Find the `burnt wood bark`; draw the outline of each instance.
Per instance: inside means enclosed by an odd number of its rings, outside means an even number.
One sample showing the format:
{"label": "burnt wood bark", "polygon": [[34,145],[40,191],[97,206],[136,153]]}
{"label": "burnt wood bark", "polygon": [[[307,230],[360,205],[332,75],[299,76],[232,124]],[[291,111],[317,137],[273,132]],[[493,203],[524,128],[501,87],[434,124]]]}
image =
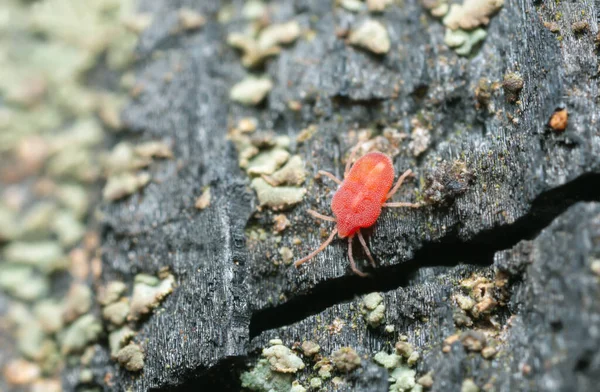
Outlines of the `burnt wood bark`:
{"label": "burnt wood bark", "polygon": [[[274,1],[272,22],[294,20],[315,32],[313,40],[301,39],[267,62],[264,71],[275,83],[266,103],[254,109],[230,103],[229,88],[248,74],[235,50],[226,45],[227,33],[240,30],[242,1],[231,1],[235,17],[225,25],[216,21],[216,14],[227,2],[142,1],[141,10],[154,14],[156,22],[140,38],[136,71],[142,91],[123,112],[130,140],[162,139],[172,142],[176,159],[154,166],[152,183],[140,193],[123,201],[102,206],[103,240],[103,280],[130,279],[139,271],[154,274],[167,265],[177,279],[177,287],[157,312],[142,323],[137,340],[144,342],[145,362],[143,373],[133,376],[110,361],[108,353],[93,360],[98,379],[110,368],[115,385],[137,391],[181,389],[202,385],[230,391],[240,389],[239,376],[273,337],[286,341],[317,340],[325,353],[347,345],[368,356],[391,345],[403,333],[424,354],[417,371],[434,371],[434,390],[459,390],[464,378],[473,378],[479,387],[490,381],[496,390],[591,390],[599,379],[599,285],[586,260],[598,257],[599,205],[574,203],[600,200],[600,135],[598,131],[598,56],[594,41],[597,29],[598,4],[592,1],[564,2],[509,0],[487,28],[488,36],[479,51],[469,58],[459,57],[443,43],[444,25],[428,15],[417,0],[403,1],[372,17],[387,25],[393,50],[381,57],[347,45],[336,33],[369,17],[364,13],[354,14],[323,0]],[[345,241],[338,241],[300,270],[271,262],[279,246],[289,246],[298,258],[320,244],[319,226],[328,229],[305,214],[308,207],[328,214],[333,185],[312,179],[320,168],[342,176],[344,157],[353,144],[349,131],[368,127],[378,132],[390,125],[410,134],[412,118],[428,118],[433,142],[422,156],[415,157],[404,140],[394,161],[397,173],[412,167],[418,179],[402,189],[397,200],[412,200],[420,178],[445,176],[443,162],[462,161],[472,177],[462,193],[442,204],[432,204],[417,210],[385,210],[367,240],[380,266],[370,271],[365,258],[358,252],[359,266],[372,274],[366,280],[353,275],[348,266]],[[226,136],[228,128],[244,115],[259,118],[259,128],[292,138],[312,123],[319,129],[306,143],[292,143],[292,150],[303,156],[309,174],[304,202],[285,212],[292,223],[277,246],[271,239],[249,245],[246,230],[257,226],[271,231],[273,212],[256,212],[257,201],[246,174],[238,167],[237,152]],[[510,300],[497,317],[508,331],[502,354],[488,361],[454,344],[450,353],[442,353],[442,340],[456,330],[450,296],[459,281],[474,272],[488,276],[500,270],[510,275]],[[501,88],[491,93],[492,113],[478,107],[475,92],[481,78],[501,82],[505,74],[518,71],[525,80],[519,104],[508,102]],[[357,312],[357,295],[385,290],[386,323],[395,325],[395,336],[367,328]],[[201,31],[173,33],[179,7],[194,7],[208,18]],[[556,107],[567,107],[569,122],[566,132],[556,133],[546,126]],[[336,334],[314,334],[314,329],[337,319],[359,325]],[[194,209],[194,201],[206,184],[212,187],[212,204],[202,212]],[[571,31],[572,22],[587,19],[590,29],[582,35]],[[543,25],[559,14],[560,39]],[[77,385],[76,368],[65,374],[68,385]],[[290,99],[303,102],[299,113],[287,109]],[[360,389],[360,372],[345,387]],[[367,384],[387,391],[387,382]],[[302,245],[292,244],[294,236],[302,239]],[[531,367],[524,375],[523,364]]]}

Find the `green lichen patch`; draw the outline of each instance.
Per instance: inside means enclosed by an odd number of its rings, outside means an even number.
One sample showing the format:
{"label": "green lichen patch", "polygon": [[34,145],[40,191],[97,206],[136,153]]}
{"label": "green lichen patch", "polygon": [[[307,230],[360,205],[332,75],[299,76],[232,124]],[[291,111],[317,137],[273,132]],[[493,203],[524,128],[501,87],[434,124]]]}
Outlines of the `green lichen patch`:
{"label": "green lichen patch", "polygon": [[13,297],[26,301],[32,301],[43,298],[48,294],[50,282],[48,278],[35,271],[33,267],[14,264],[4,263],[0,265],[0,288]]}
{"label": "green lichen patch", "polygon": [[107,305],[118,301],[120,297],[124,294],[127,289],[126,283],[119,281],[110,281],[104,286],[99,289],[97,298],[99,303],[106,306]]}
{"label": "green lichen patch", "polygon": [[103,330],[101,323],[97,320],[95,316],[91,314],[86,314],[76,320],[61,333],[59,335],[59,339],[61,343],[61,352],[64,354],[68,354],[81,352],[91,343],[97,340],[101,334]]}
{"label": "green lichen patch", "polygon": [[130,310],[130,306],[128,298],[123,298],[116,302],[112,303],[108,305],[103,308],[102,313],[103,318],[114,326],[119,326],[123,325],[126,321]]}
{"label": "green lichen patch", "polygon": [[228,44],[233,47],[243,52],[242,63],[245,67],[252,68],[262,65],[266,59],[272,56],[278,55],[282,50],[281,46],[290,44],[297,40],[301,32],[300,25],[295,21],[290,21],[285,23],[269,25],[263,29],[256,35],[240,33],[230,33],[227,39]]}
{"label": "green lichen patch", "polygon": [[459,29],[455,30],[447,29],[445,34],[444,41],[448,46],[454,49],[456,53],[462,56],[469,56],[478,45],[480,43],[487,37],[487,33],[483,28],[478,28],[472,31],[466,31]]}
{"label": "green lichen patch", "polygon": [[392,369],[400,366],[402,358],[395,354],[388,354],[382,351],[374,354],[373,360],[378,364],[388,369]]}
{"label": "green lichen patch", "polygon": [[361,358],[353,348],[349,347],[343,347],[333,352],[331,356],[331,360],[336,369],[342,372],[348,372],[352,371],[361,366]]}
{"label": "green lichen patch", "polygon": [[254,176],[267,175],[272,174],[289,159],[289,152],[284,149],[278,148],[274,148],[261,153],[251,160],[250,160],[246,169],[249,175]]}
{"label": "green lichen patch", "polygon": [[63,308],[63,319],[68,323],[74,320],[80,316],[86,313],[90,310],[92,303],[92,291],[87,285],[79,283],[73,283],[71,286],[65,300],[65,304]]}
{"label": "green lichen patch", "polygon": [[366,49],[373,53],[381,55],[389,52],[391,45],[389,35],[386,27],[379,21],[368,19],[356,28],[352,30],[348,38],[348,42],[353,45]]}
{"label": "green lichen patch", "polygon": [[269,361],[266,359],[260,359],[254,367],[250,370],[241,374],[240,380],[241,378],[242,387],[257,392],[284,391],[289,391],[292,385],[293,377],[290,373],[281,373],[272,371]]}
{"label": "green lichen patch", "polygon": [[288,208],[302,201],[303,198],[306,193],[306,188],[288,186],[274,187],[270,185],[262,178],[255,178],[251,184],[252,188],[256,191],[260,205],[272,208],[272,209],[277,210]]}
{"label": "green lichen patch", "polygon": [[409,391],[417,385],[415,379],[416,371],[407,367],[402,366],[393,370],[390,375],[390,379],[391,383],[390,388],[390,392],[402,392]]}
{"label": "green lichen patch", "polygon": [[[268,181],[270,185],[275,186],[286,185],[299,186],[303,184],[306,178],[306,172],[304,168],[304,163],[302,159],[299,155],[293,155],[283,167],[275,172],[271,175],[263,178]],[[264,174],[270,174],[269,172]]]}
{"label": "green lichen patch", "polygon": [[309,340],[308,341],[304,341],[301,346],[303,354],[307,357],[312,357],[320,352],[320,347],[316,342]]}
{"label": "green lichen patch", "polygon": [[135,335],[135,333],[132,329],[127,326],[125,326],[110,333],[108,338],[111,355],[112,359],[116,359],[117,353],[131,341]]}
{"label": "green lichen patch", "polygon": [[466,30],[472,30],[480,26],[484,26],[488,24],[491,17],[501,9],[504,3],[504,0],[463,0],[463,4],[452,4],[447,15],[444,17],[443,21],[444,25],[453,30],[461,29]]}
{"label": "green lichen patch", "polygon": [[143,316],[148,314],[162,302],[173,290],[175,281],[173,275],[168,274],[162,279],[146,274],[137,274],[134,280],[133,292],[131,297],[130,308],[128,319],[136,321]]}
{"label": "green lichen patch", "polygon": [[4,248],[3,254],[5,261],[17,264],[32,266],[45,273],[49,273],[60,269],[64,269],[67,265],[67,260],[59,243],[52,241],[41,241],[39,242],[12,242]]}
{"label": "green lichen patch", "polygon": [[144,365],[144,354],[142,349],[140,345],[133,343],[131,343],[119,350],[116,356],[117,362],[127,370],[132,372],[136,372],[142,370]]}
{"label": "green lichen patch", "polygon": [[267,77],[247,77],[247,78],[234,85],[230,91],[230,99],[235,102],[245,105],[252,106],[257,105],[265,99],[273,87],[272,81]]}
{"label": "green lichen patch", "polygon": [[363,297],[361,305],[361,312],[369,326],[373,328],[379,327],[385,318],[385,305],[383,302],[383,297],[378,293],[372,293]]}
{"label": "green lichen patch", "polygon": [[281,344],[276,344],[263,350],[262,355],[266,357],[273,371],[281,373],[295,373],[299,370],[304,368],[305,366],[302,360],[287,347]]}

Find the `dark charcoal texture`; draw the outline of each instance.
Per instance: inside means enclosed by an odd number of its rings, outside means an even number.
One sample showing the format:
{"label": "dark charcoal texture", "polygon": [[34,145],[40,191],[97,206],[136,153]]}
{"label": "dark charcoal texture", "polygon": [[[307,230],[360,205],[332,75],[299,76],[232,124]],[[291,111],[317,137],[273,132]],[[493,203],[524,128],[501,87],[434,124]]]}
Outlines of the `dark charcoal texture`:
{"label": "dark charcoal texture", "polygon": [[[576,36],[570,29],[572,22],[599,14],[595,2],[541,2],[509,0],[490,24],[482,49],[471,58],[460,58],[443,43],[444,28],[414,0],[397,3],[374,17],[387,25],[393,49],[383,58],[349,46],[335,32],[366,20],[367,14],[353,14],[322,0],[273,1],[272,22],[294,19],[317,34],[312,40],[301,38],[267,63],[265,71],[276,84],[266,103],[257,108],[243,108],[228,101],[229,88],[246,75],[239,54],[225,44],[228,32],[242,30],[241,1],[232,1],[235,19],[224,25],[215,21],[220,2],[144,1],[141,8],[155,14],[155,22],[141,37],[137,75],[143,90],[123,114],[132,139],[163,139],[173,143],[176,159],[156,165],[152,183],[136,196],[102,207],[104,280],[131,279],[138,272],[154,273],[168,265],[179,284],[160,310],[143,323],[138,338],[147,353],[144,371],[137,377],[117,368],[106,356],[96,360],[97,369],[114,371],[113,385],[136,390],[209,387],[236,390],[247,359],[252,363],[267,337],[279,336],[287,343],[317,338],[327,354],[340,345],[349,345],[367,357],[382,349],[391,349],[396,337],[367,329],[350,301],[357,294],[386,290],[387,319],[423,353],[418,374],[434,370],[435,390],[457,390],[466,376],[481,386],[489,381],[499,390],[587,390],[598,382],[598,283],[586,264],[596,246],[600,208],[591,204],[565,210],[578,201],[600,200],[600,135],[598,131],[598,59],[593,40],[598,26],[590,22],[590,32]],[[328,213],[333,184],[311,178],[321,168],[342,175],[345,154],[356,142],[349,133],[366,127],[378,132],[389,125],[409,134],[413,118],[423,118],[431,130],[432,145],[416,159],[404,140],[394,161],[397,173],[412,167],[418,178],[404,187],[394,200],[414,200],[418,184],[444,163],[461,159],[474,179],[444,204],[433,204],[417,210],[385,209],[374,229],[367,232],[368,242],[380,266],[364,280],[349,271],[345,241],[338,241],[300,270],[272,263],[281,246],[289,246],[299,258],[320,243],[319,224],[305,214],[307,207]],[[285,214],[294,225],[283,233],[281,244],[272,239],[248,245],[244,229],[259,226],[271,232],[271,212],[255,213],[256,197],[248,187],[249,179],[238,167],[235,149],[225,138],[228,127],[247,115],[258,117],[261,128],[294,138],[304,128],[314,123],[319,130],[311,140],[293,147],[306,160],[309,177],[305,201]],[[504,264],[512,273],[510,305],[497,316],[507,328],[502,353],[493,362],[465,352],[459,342],[443,355],[440,341],[455,330],[450,297],[459,281],[475,271],[486,275]],[[489,96],[494,112],[476,108],[475,90],[481,78],[501,82],[506,73],[519,71],[525,84],[518,104],[508,102],[501,88]],[[196,7],[209,21],[200,31],[172,34],[180,6]],[[565,133],[554,133],[545,125],[559,104],[569,109],[569,124]],[[336,335],[325,331],[315,336],[314,330],[331,324],[335,317],[357,325]],[[193,203],[204,185],[212,185],[211,207],[199,213]],[[560,40],[543,26],[560,12]],[[520,241],[532,239],[561,213],[561,217],[530,244],[529,254],[521,244],[506,252]],[[364,377],[378,378],[386,391],[387,374],[364,370]],[[366,388],[361,375],[349,378],[349,388]],[[301,112],[287,110],[288,100],[302,101]],[[356,248],[359,268],[368,270],[366,260]],[[68,377],[67,384],[75,386],[76,376]],[[292,244],[294,236],[303,240],[301,245]],[[524,376],[523,364],[532,367]],[[516,315],[509,325],[508,314]]]}

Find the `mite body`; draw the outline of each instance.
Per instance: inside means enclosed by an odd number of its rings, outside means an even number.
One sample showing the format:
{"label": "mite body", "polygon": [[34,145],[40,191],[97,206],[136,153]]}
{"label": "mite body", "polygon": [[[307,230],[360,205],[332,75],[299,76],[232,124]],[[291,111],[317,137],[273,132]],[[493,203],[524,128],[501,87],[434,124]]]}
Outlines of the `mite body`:
{"label": "mite body", "polygon": [[358,148],[354,148],[347,162],[343,182],[329,172],[319,171],[319,173],[335,181],[339,187],[332,200],[331,208],[335,217],[331,217],[320,214],[312,210],[306,211],[314,217],[336,223],[336,227],[331,233],[328,239],[310,254],[294,263],[296,267],[308,261],[326,248],[334,238],[336,234],[341,238],[348,238],[348,255],[353,272],[361,276],[366,276],[366,274],[357,269],[352,254],[352,241],[356,234],[371,264],[375,266],[373,258],[360,231],[373,225],[379,217],[382,207],[408,207],[417,208],[420,204],[410,203],[391,203],[387,202],[396,192],[406,178],[413,172],[409,169],[402,174],[392,190],[393,179],[395,175],[392,160],[385,154],[378,152],[371,152],[360,158],[352,165],[353,158]]}

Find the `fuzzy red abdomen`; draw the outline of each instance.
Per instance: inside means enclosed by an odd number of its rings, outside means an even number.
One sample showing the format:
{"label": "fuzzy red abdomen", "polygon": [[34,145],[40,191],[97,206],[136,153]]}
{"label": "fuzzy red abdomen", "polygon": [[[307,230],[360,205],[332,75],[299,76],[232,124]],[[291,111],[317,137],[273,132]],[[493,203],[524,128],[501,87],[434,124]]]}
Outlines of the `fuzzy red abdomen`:
{"label": "fuzzy red abdomen", "polygon": [[394,171],[391,159],[387,155],[376,152],[372,152],[358,159],[352,168],[333,198],[331,206],[333,212],[336,217],[339,237],[348,237],[354,235],[359,229],[369,227],[375,223],[381,212],[381,208],[392,186],[394,178]]}

